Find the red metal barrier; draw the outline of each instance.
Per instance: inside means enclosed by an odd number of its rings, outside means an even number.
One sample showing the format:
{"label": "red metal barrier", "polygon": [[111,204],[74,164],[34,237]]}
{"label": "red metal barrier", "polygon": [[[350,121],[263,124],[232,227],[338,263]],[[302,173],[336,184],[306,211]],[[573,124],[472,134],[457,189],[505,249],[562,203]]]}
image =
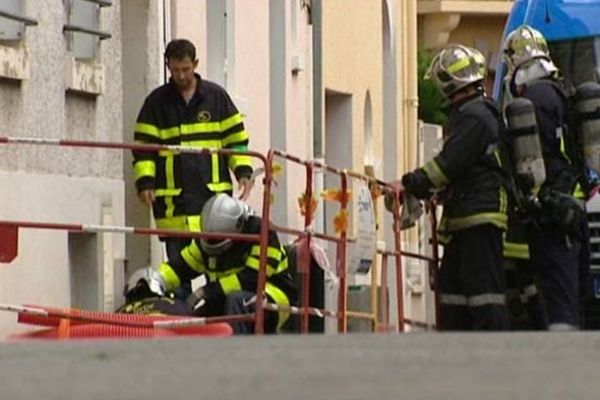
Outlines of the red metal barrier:
{"label": "red metal barrier", "polygon": [[[176,152],[210,154],[214,153],[241,154],[257,158],[263,163],[265,172],[262,205],[262,220],[261,231],[259,235],[204,233],[131,227],[70,224],[24,221],[0,221],[0,262],[9,262],[17,256],[18,228],[32,228],[65,230],[73,232],[111,232],[133,234],[188,237],[227,238],[238,240],[259,242],[261,247],[257,283],[257,306],[254,314],[222,318],[232,321],[240,318],[254,320],[257,335],[263,333],[264,310],[278,311],[277,306],[265,304],[264,290],[266,281],[266,273],[268,238],[269,229],[296,235],[304,239],[305,251],[309,251],[311,238],[323,239],[336,244],[336,271],[340,281],[337,312],[309,307],[310,302],[309,295],[310,270],[307,256],[299,269],[302,279],[301,307],[289,307],[289,312],[301,314],[301,332],[308,332],[308,315],[317,315],[338,318],[338,332],[347,332],[346,253],[349,240],[345,228],[338,237],[313,231],[311,227],[312,205],[308,200],[303,231],[276,226],[270,222],[270,203],[273,180],[273,165],[275,156],[302,165],[306,171],[306,195],[310,200],[313,195],[313,175],[316,170],[326,171],[340,176],[340,192],[344,194],[340,199],[341,210],[348,210],[348,179],[353,178],[377,185],[384,190],[393,192],[395,189],[384,182],[369,176],[335,168],[316,161],[307,161],[278,150],[269,150],[267,157],[255,152],[242,152],[230,150],[211,150],[169,145],[150,145],[30,138],[0,137],[0,143],[48,145],[146,151],[156,151],[166,150]],[[100,336],[108,332],[119,332],[126,335],[138,328],[141,335],[150,335],[147,329],[158,329],[161,336],[163,327],[153,326],[146,320],[142,321],[132,319],[124,320],[120,317],[111,317],[79,313],[78,315],[70,314],[67,319],[81,322],[70,325],[70,329],[88,326],[79,333],[82,337],[92,337],[93,333],[89,325],[99,323],[116,329],[103,328],[98,330]],[[387,267],[387,256],[395,256],[398,315],[398,330],[402,331],[406,321],[403,311],[402,256],[414,256],[401,251],[399,220],[399,193],[395,191],[394,196],[393,227],[395,251],[386,254],[385,266]],[[434,235],[433,239],[434,255],[430,262],[432,288],[435,288],[437,257],[436,239]],[[27,315],[19,315],[19,321],[41,322],[43,318],[39,316]],[[56,316],[48,316],[48,319],[41,325],[59,323],[65,318]],[[53,329],[60,329],[56,326],[46,332],[31,335],[54,337]],[[435,228],[435,213],[430,221]],[[152,324],[161,323],[157,320],[151,320]],[[45,308],[52,312],[57,310]],[[383,325],[388,325],[387,319]],[[84,325],[81,321],[87,321]]]}
{"label": "red metal barrier", "polygon": [[[382,269],[386,274],[382,282],[386,282],[387,276],[387,256],[393,256],[395,260],[398,322],[396,329],[400,332],[404,331],[404,324],[408,323],[417,326],[426,326],[426,324],[416,321],[409,321],[404,316],[402,256],[414,257],[426,260],[430,263],[430,268],[437,270],[438,261],[437,252],[437,240],[435,235],[431,244],[434,248],[432,257],[425,256],[402,251],[400,237],[400,202],[401,194],[393,187],[384,182],[367,175],[344,170],[337,169],[319,162],[304,160],[281,151],[271,149],[267,156],[268,171],[271,172],[275,157],[279,157],[300,165],[304,167],[306,172],[306,183],[305,194],[307,199],[311,199],[314,191],[313,184],[313,175],[316,170],[321,170],[340,176],[340,187],[341,193],[347,193],[349,177],[365,181],[393,194],[393,229],[395,252],[384,252],[384,259]],[[308,332],[308,316],[317,313],[324,317],[333,317],[338,319],[338,332],[343,333],[347,332],[347,323],[348,313],[347,309],[346,272],[346,251],[349,240],[345,229],[338,237],[315,231],[312,227],[311,215],[313,211],[311,201],[307,201],[305,211],[304,230],[296,230],[271,224],[271,228],[277,231],[295,235],[304,239],[303,243],[306,248],[305,252],[309,252],[310,242],[314,237],[336,244],[336,272],[340,281],[340,285],[338,301],[338,311],[334,311],[310,307],[309,290],[310,274],[309,257],[302,257],[302,265],[298,265],[298,271],[302,276],[302,291],[300,307],[290,312],[300,314],[302,334]],[[347,210],[348,204],[348,197],[343,195],[340,201],[340,210]],[[389,317],[385,314],[381,330],[389,330]],[[382,303],[387,307],[388,302],[386,290],[382,290]],[[434,233],[436,228],[435,214],[431,220]],[[432,280],[438,276],[434,273]],[[377,331],[377,320],[374,324]],[[273,180],[269,177],[268,184]],[[438,314],[436,309],[436,318]]]}

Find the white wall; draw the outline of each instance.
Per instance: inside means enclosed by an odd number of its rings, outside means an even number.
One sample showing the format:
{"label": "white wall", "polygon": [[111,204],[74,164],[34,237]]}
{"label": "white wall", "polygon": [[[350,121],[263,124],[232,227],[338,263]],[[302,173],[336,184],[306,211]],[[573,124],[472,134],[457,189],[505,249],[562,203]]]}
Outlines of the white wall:
{"label": "white wall", "polygon": [[[27,49],[30,72],[29,78],[20,82],[0,80],[0,118],[3,122],[3,135],[102,141],[122,141],[121,19],[119,0],[101,11],[101,29],[110,33],[113,37],[102,42],[96,62],[102,66],[106,78],[102,93],[98,96],[66,92],[66,73],[70,58],[63,26],[67,18],[61,1],[26,1],[24,14],[38,21],[38,26],[26,28],[23,44]],[[6,220],[24,220],[61,223],[102,223],[103,206],[112,207],[112,221],[124,224],[124,189],[122,171],[123,157],[121,151],[80,149],[24,145],[2,145],[0,151],[2,161],[0,174],[3,190],[0,199],[0,218]],[[0,302],[15,304],[27,303],[53,306],[70,306],[72,295],[68,233],[63,231],[20,229],[19,255],[13,263],[0,266]],[[123,237],[113,237],[109,267],[119,268],[125,252]],[[0,318],[0,338],[17,329],[16,315],[1,313]],[[79,300],[102,305],[100,292],[104,290],[103,274],[99,270],[98,281],[92,285],[98,290]],[[98,254],[90,254],[90,263],[98,265]],[[102,250],[101,239],[98,248]]]}

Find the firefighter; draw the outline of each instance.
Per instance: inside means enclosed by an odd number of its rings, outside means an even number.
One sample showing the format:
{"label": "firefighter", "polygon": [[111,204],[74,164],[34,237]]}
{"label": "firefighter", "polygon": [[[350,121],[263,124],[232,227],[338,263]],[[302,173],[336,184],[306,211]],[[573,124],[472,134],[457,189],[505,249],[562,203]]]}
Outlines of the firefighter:
{"label": "firefighter", "polygon": [[157,271],[150,267],[136,270],[129,278],[124,290],[124,295],[127,302],[115,312],[119,313],[153,315],[193,315],[193,309],[186,302],[176,298],[173,293],[165,293],[164,289]]}
{"label": "firefighter", "polygon": [[537,280],[530,261],[530,252],[527,238],[531,224],[535,223],[531,211],[535,196],[545,179],[546,174],[534,107],[528,99],[518,98],[508,103],[504,111],[507,127],[503,139],[510,158],[506,163],[513,179],[512,192],[509,197],[508,228],[505,236],[503,252],[505,259],[505,269],[507,280],[507,302],[512,328],[516,330],[547,330],[547,316],[539,290]]}
{"label": "firefighter", "polygon": [[509,34],[504,43],[504,57],[509,69],[509,86],[513,96],[528,99],[533,103],[541,144],[546,177],[537,194],[539,205],[539,215],[530,239],[530,252],[533,269],[539,276],[540,288],[548,316],[548,330],[574,330],[580,326],[580,287],[589,268],[589,237],[585,207],[585,195],[581,184],[582,172],[576,161],[581,157],[573,145],[575,132],[569,132],[568,121],[569,113],[565,86],[560,78],[558,69],[551,60],[546,40],[540,32],[524,24]]}
{"label": "firefighter", "polygon": [[[163,290],[173,291],[183,282],[205,273],[208,283],[188,297],[188,303],[195,308],[198,316],[232,315],[243,314],[255,309],[254,298],[256,291],[259,265],[260,247],[258,243],[229,239],[209,239],[203,238],[189,241],[182,251],[158,267],[158,274]],[[254,215],[245,203],[226,194],[217,194],[208,200],[204,206],[201,215],[202,231],[235,234],[259,234],[261,229],[261,218]],[[267,276],[265,294],[268,301],[285,307],[293,304],[296,299],[296,287],[288,268],[288,259],[275,231],[269,231],[268,245]],[[278,331],[290,315],[283,309],[279,312],[268,312],[265,316],[265,332],[273,333]],[[232,323],[235,333],[253,333],[252,323]]]}
{"label": "firefighter", "polygon": [[[179,145],[201,149],[227,149],[247,151],[249,136],[244,126],[242,116],[224,89],[194,72],[198,65],[195,46],[186,39],[175,39],[166,46],[165,61],[171,76],[169,82],[155,89],[146,99],[136,122],[134,135],[135,143],[161,145]],[[240,198],[248,198],[252,185],[251,176],[253,171],[250,157],[243,155],[230,155],[182,153],[167,151],[156,152],[134,151],[134,167],[135,183],[140,201],[152,208],[157,228],[166,229],[199,231],[202,206],[215,193],[232,193],[233,187],[230,175],[230,170],[234,173],[241,191]],[[168,258],[173,257],[186,245],[186,241],[173,237],[161,238],[165,243]]]}
{"label": "firefighter", "polygon": [[449,116],[443,148],[440,153],[421,167],[403,176],[401,189],[421,199],[428,198],[437,192],[444,207],[443,215],[439,225],[440,241],[445,247],[438,278],[440,306],[439,328],[443,330],[505,330],[509,328],[508,316],[505,302],[505,281],[502,263],[502,235],[507,223],[506,206],[507,196],[503,183],[498,147],[500,126],[497,112],[493,105],[485,96],[483,85],[486,69],[485,59],[479,51],[462,45],[450,45],[435,56],[425,77],[432,79],[449,103]]}

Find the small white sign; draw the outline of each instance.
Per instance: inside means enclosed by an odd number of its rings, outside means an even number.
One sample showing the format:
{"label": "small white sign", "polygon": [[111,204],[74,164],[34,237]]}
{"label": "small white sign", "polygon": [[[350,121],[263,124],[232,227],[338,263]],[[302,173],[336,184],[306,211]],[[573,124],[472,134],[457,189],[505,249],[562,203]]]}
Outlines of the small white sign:
{"label": "small white sign", "polygon": [[376,226],[374,208],[370,190],[366,182],[360,182],[355,185],[357,189],[354,198],[354,208],[358,215],[357,235],[356,236],[357,241],[350,246],[351,252],[350,260],[347,265],[347,272],[350,274],[367,274],[372,266],[376,248]]}

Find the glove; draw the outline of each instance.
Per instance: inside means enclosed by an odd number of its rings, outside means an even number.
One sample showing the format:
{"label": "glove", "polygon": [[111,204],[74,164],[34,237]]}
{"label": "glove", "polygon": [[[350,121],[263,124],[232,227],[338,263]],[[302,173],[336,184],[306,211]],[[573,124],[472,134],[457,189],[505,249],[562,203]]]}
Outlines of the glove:
{"label": "glove", "polygon": [[[386,192],[384,196],[384,204],[386,208],[389,212],[393,212],[393,206],[394,198],[393,193],[389,192]],[[401,206],[403,203],[403,197],[402,192],[404,191],[404,187],[402,186],[402,182],[398,180],[399,181],[393,181],[388,184],[400,192],[399,201]]]}
{"label": "glove", "polygon": [[204,297],[205,293],[204,292],[204,288],[200,287],[186,298],[186,304],[193,310],[195,310],[201,307],[206,303]]}
{"label": "glove", "polygon": [[572,196],[554,190],[550,190],[541,194],[539,199],[541,204],[542,212],[542,221],[548,224],[557,226],[563,232],[567,234],[574,234],[578,236],[584,212],[582,208]]}

